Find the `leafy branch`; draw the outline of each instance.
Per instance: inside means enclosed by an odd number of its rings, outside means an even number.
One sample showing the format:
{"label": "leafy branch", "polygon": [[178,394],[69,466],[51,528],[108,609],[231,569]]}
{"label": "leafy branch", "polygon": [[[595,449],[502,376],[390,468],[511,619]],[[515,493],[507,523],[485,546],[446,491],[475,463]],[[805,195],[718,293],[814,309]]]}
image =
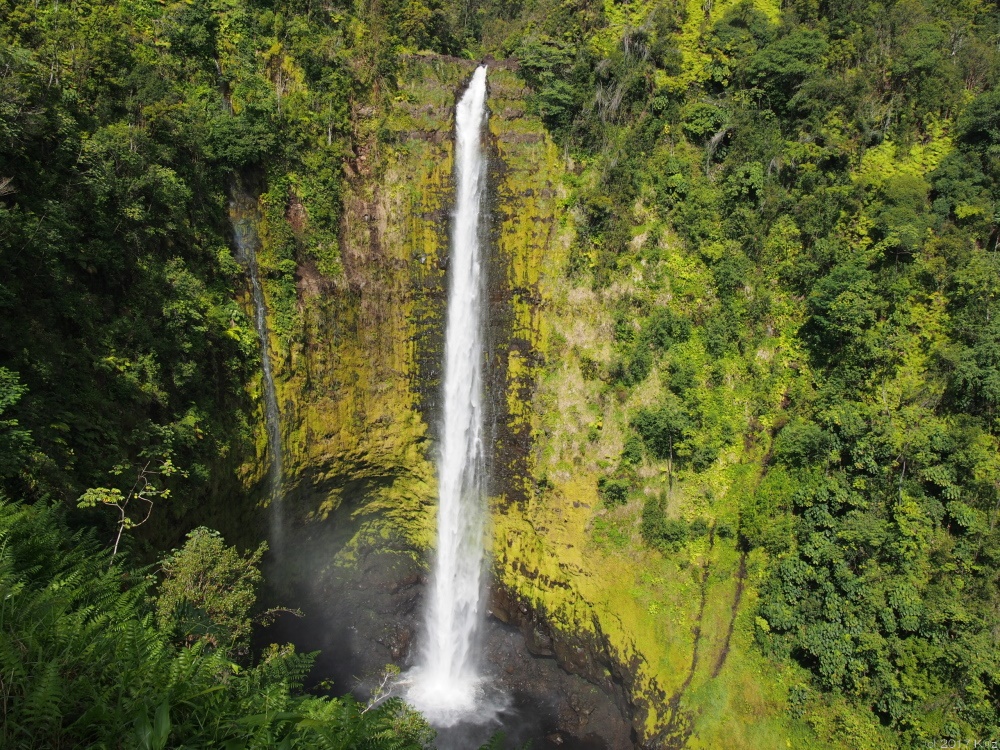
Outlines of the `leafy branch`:
{"label": "leafy branch", "polygon": [[[126,492],[118,488],[97,487],[88,489],[78,500],[78,508],[92,508],[101,505],[115,508],[118,514],[118,526],[113,547],[112,558],[117,554],[123,533],[142,525],[148,521],[152,513],[155,499],[169,499],[170,489],[162,486],[159,480],[176,475],[186,477],[188,473],[175,466],[170,457],[149,458],[138,471],[132,487]],[[117,464],[111,472],[112,476],[120,476],[128,471],[128,464]],[[136,506],[141,510],[136,513]]]}
{"label": "leafy branch", "polygon": [[376,707],[386,699],[392,695],[392,689],[396,681],[400,674],[400,669],[397,665],[389,663],[385,665],[379,684],[373,690],[369,700],[365,707],[361,712],[363,714]]}

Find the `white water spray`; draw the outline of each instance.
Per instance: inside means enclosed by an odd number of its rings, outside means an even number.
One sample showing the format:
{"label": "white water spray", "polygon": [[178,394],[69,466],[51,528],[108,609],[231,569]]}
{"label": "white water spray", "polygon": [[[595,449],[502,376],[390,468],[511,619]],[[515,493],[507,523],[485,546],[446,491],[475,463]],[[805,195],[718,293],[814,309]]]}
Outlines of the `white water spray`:
{"label": "white water spray", "polygon": [[444,408],[439,465],[439,494],[437,546],[429,594],[425,638],[419,665],[411,673],[407,699],[436,726],[448,726],[470,718],[477,710],[481,679],[477,666],[476,641],[482,617],[485,506],[483,436],[483,308],[485,301],[480,244],[480,222],[486,183],[486,164],[480,144],[485,117],[486,66],[476,69],[468,88],[456,107],[456,198],[451,243],[450,278],[445,347]]}

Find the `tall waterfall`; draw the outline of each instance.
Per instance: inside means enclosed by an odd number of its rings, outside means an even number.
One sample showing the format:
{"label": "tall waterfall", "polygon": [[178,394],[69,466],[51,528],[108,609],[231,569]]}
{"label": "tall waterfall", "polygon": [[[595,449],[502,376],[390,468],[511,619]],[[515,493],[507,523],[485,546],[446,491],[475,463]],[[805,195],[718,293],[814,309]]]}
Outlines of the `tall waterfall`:
{"label": "tall waterfall", "polygon": [[269,333],[267,323],[267,313],[257,260],[257,250],[259,242],[254,226],[256,208],[251,199],[236,188],[230,207],[230,211],[237,249],[237,259],[246,267],[250,280],[252,301],[254,309],[254,322],[261,349],[265,421],[270,459],[267,488],[271,520],[271,549],[279,555],[284,537],[281,501],[283,477],[282,450],[280,428],[280,416],[269,351]]}
{"label": "tall waterfall", "polygon": [[486,66],[479,66],[456,108],[456,197],[451,242],[450,275],[445,347],[443,423],[438,471],[439,478],[436,558],[433,565],[426,624],[426,633],[419,664],[412,673],[408,699],[437,726],[448,726],[464,719],[476,708],[480,679],[477,666],[476,639],[483,613],[483,572],[485,515],[483,433],[483,341],[485,290],[480,240],[486,181],[486,165],[480,140],[486,114]]}

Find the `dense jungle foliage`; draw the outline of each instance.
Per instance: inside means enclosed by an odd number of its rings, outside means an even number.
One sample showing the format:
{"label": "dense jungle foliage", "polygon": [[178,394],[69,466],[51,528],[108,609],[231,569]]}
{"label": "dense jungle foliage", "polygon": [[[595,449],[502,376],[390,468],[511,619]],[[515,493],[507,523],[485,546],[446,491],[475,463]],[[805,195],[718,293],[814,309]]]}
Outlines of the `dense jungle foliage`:
{"label": "dense jungle foliage", "polygon": [[[0,510],[5,740],[157,747],[179,744],[350,746],[335,732],[371,721],[405,744],[422,742],[420,723],[394,704],[367,714],[357,704],[297,697],[306,662],[278,648],[253,667],[240,648],[253,598],[216,605],[171,585],[171,556],[151,581],[123,560],[161,557],[154,534],[112,558],[96,541],[114,537],[115,516],[74,506],[88,487],[128,493],[139,476],[152,483],[156,519],[208,518],[252,442],[249,394],[259,357],[253,325],[235,298],[246,282],[230,247],[229,201],[245,185],[266,193],[263,226],[279,256],[262,269],[277,290],[273,326],[286,334],[295,303],[295,268],[307,258],[329,276],[339,273],[337,238],[342,179],[367,134],[357,112],[378,110],[393,94],[399,56],[418,52],[515,58],[540,113],[574,170],[567,207],[576,225],[569,279],[597,289],[615,308],[614,358],[580,364],[615,399],[653,393],[630,417],[630,439],[599,487],[609,508],[641,494],[645,543],[667,554],[706,534],[730,539],[765,562],[755,638],[769,658],[797,662],[812,678],[793,690],[792,710],[828,739],[875,724],[910,745],[933,738],[991,738],[1000,726],[1000,319],[991,311],[1000,294],[1000,11],[984,0],[662,2],[393,0],[368,4],[236,0],[0,2],[0,485],[7,500]],[[712,501],[694,514],[678,507],[673,487],[712,482],[732,466],[751,467],[753,479],[734,505]],[[831,695],[846,700],[861,723],[822,724]],[[671,489],[650,493],[647,468],[664,464]],[[181,549],[216,538],[204,531]]]}
{"label": "dense jungle foliage", "polygon": [[[241,191],[266,193],[261,226],[275,252],[261,269],[279,290],[270,325],[280,332],[294,302],[296,258],[310,257],[324,273],[337,274],[340,191],[352,138],[351,110],[387,96],[395,48],[425,27],[409,24],[399,8],[372,10],[245,2],[28,2],[0,1],[0,564],[0,678],[3,716],[0,744],[13,747],[422,747],[429,740],[425,722],[392,699],[372,708],[352,701],[299,697],[311,658],[275,646],[252,665],[247,635],[261,615],[254,607],[260,552],[245,559],[206,530],[152,569],[135,571],[133,560],[159,559],[198,518],[233,527],[240,506],[235,472],[252,453],[252,385],[259,366],[259,346],[253,325],[237,298],[246,285],[244,269],[234,260],[230,211]],[[149,517],[141,538],[131,531]]]}
{"label": "dense jungle foliage", "polygon": [[0,745],[19,748],[122,747],[155,750],[172,747],[383,749],[420,750],[432,735],[424,720],[393,698],[374,706],[359,705],[350,697],[338,700],[297,696],[312,660],[288,647],[271,647],[254,667],[241,666],[240,654],[247,649],[258,554],[244,557],[207,529],[193,531],[187,543],[165,561],[166,585],[154,596],[148,572],[126,569],[87,533],[69,531],[61,511],[39,503],[28,507],[0,503],[0,597],[0,667],[4,680]]}
{"label": "dense jungle foliage", "polygon": [[[526,3],[483,24],[483,36],[517,58],[534,92],[533,104],[579,169],[570,204],[578,222],[570,273],[592,284],[616,307],[614,359],[580,362],[585,377],[603,379],[607,393],[629,403],[640,398],[621,457],[598,486],[608,508],[645,490],[642,532],[647,544],[668,553],[707,533],[730,538],[766,565],[757,621],[757,643],[766,654],[802,664],[813,679],[793,688],[789,707],[829,740],[876,744],[879,724],[908,747],[933,739],[990,737],[1000,725],[1000,528],[1000,473],[998,273],[1000,174],[1000,16],[994,3],[783,2],[726,4],[707,22],[712,3]],[[876,719],[872,735],[852,718],[823,726],[824,696],[841,696]],[[741,464],[755,475],[732,505],[710,499],[724,469]],[[710,500],[699,512],[676,502],[676,487],[703,487]],[[670,490],[654,492],[645,467],[659,463],[670,473]]]}

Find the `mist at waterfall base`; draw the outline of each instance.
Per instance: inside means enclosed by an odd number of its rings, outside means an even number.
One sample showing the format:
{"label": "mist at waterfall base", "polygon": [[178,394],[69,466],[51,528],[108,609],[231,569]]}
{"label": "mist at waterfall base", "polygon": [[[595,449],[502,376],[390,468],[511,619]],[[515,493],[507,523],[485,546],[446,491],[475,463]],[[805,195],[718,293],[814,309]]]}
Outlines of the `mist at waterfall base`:
{"label": "mist at waterfall base", "polygon": [[426,716],[432,725],[443,729],[469,723],[484,724],[506,707],[503,695],[492,694],[480,671],[479,635],[484,617],[485,590],[483,569],[485,539],[483,345],[485,294],[484,264],[481,257],[481,217],[485,203],[487,168],[481,142],[486,113],[486,66],[478,67],[455,109],[456,199],[452,222],[449,289],[445,343],[443,411],[438,476],[437,544],[431,571],[425,626],[418,663],[404,678],[406,699]]}
{"label": "mist at waterfall base", "polygon": [[[271,643],[294,643],[297,652],[319,652],[314,667],[304,684],[313,692],[338,696],[352,693],[364,703],[381,680],[386,663],[405,664],[419,657],[418,639],[429,585],[421,565],[411,555],[397,554],[382,548],[363,554],[357,566],[336,566],[331,558],[349,546],[365,521],[353,514],[372,490],[371,484],[358,482],[343,493],[343,505],[326,522],[288,526],[289,538],[280,565],[269,570],[262,604],[300,609],[301,615],[284,614],[256,635],[255,645],[259,654]],[[505,734],[504,750],[520,750],[528,741],[532,750],[631,750],[628,725],[609,696],[582,677],[566,672],[553,657],[532,655],[520,629],[500,621],[488,613],[480,635],[483,680],[509,698],[506,708],[480,724],[473,720],[438,728],[433,745],[438,750],[476,750],[498,730]],[[574,708],[589,719],[585,729],[575,719]],[[405,686],[399,685],[391,693],[405,699]]]}

